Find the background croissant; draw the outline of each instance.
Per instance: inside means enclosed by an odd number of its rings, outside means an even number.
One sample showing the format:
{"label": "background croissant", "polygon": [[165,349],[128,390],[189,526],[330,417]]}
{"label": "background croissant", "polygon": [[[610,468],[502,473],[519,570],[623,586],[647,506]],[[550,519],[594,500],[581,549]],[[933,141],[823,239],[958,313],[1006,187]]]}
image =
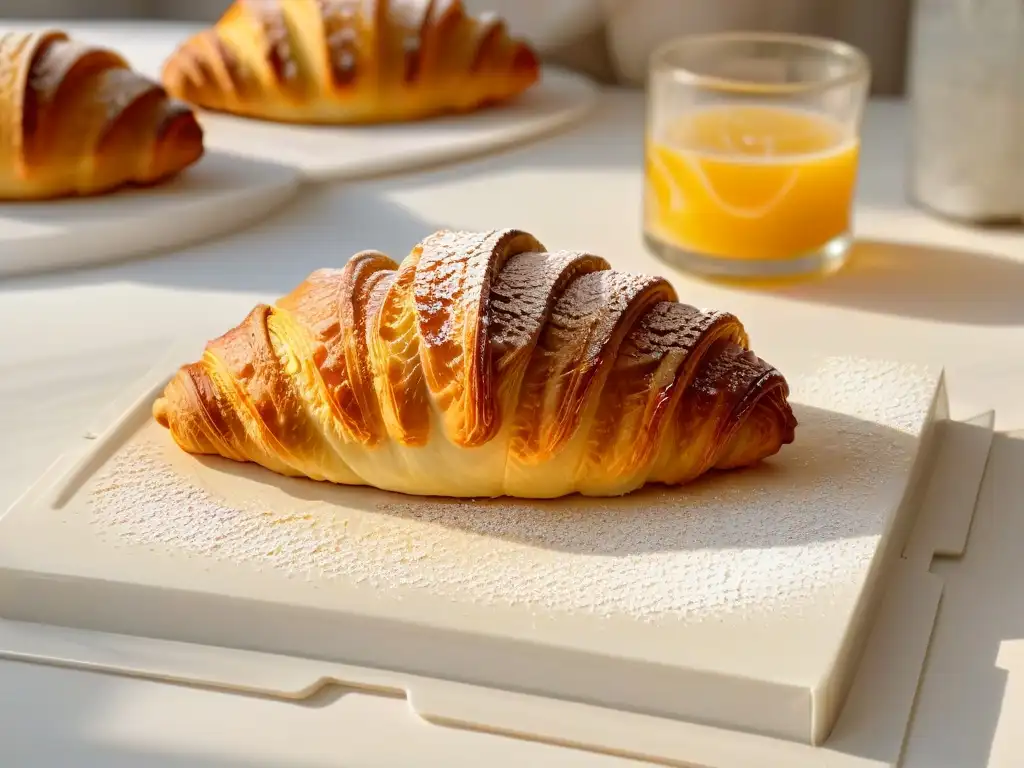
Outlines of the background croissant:
{"label": "background croissant", "polygon": [[793,441],[796,421],[788,403],[788,386],[782,375],[747,349],[748,338],[738,318],[722,312],[706,313],[677,302],[673,288],[662,279],[613,271],[599,256],[568,252],[549,253],[528,233],[510,230],[486,233],[440,231],[422,241],[400,265],[376,251],[358,253],[341,269],[321,269],[273,306],[258,305],[241,324],[207,345],[201,360],[181,367],[152,408],[155,418],[185,451],[255,462],[278,473],[415,494],[466,497],[512,496],[542,498],[568,494],[619,495],[652,481],[682,484],[713,468],[726,469],[754,463]]}
{"label": "background croissant", "polygon": [[171,94],[204,108],[283,122],[338,124],[415,120],[447,112],[464,112],[515,96],[536,83],[540,69],[533,50],[508,35],[504,22],[494,16],[474,18],[467,15],[460,0],[236,0],[212,29],[205,30],[184,43],[165,63],[163,80]]}
{"label": "background croissant", "polygon": [[203,135],[190,106],[170,99],[161,85],[133,71],[119,54],[78,42],[57,30],[0,33],[0,199],[22,200],[105,193],[128,183],[149,184],[159,182],[197,161],[203,155]]}

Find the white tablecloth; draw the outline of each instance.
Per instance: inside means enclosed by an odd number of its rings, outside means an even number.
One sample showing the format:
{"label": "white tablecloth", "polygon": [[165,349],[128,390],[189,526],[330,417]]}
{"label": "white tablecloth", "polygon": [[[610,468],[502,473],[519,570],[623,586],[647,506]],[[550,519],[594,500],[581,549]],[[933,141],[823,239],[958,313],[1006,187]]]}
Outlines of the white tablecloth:
{"label": "white tablecloth", "polygon": [[[907,208],[903,201],[904,109],[897,103],[874,103],[868,113],[856,230],[867,241],[849,271],[830,280],[772,292],[730,289],[690,279],[657,262],[642,249],[640,233],[642,95],[611,91],[586,125],[558,137],[489,159],[418,174],[309,190],[261,227],[181,253],[99,269],[4,282],[0,288],[0,508],[5,508],[46,468],[68,437],[90,427],[95,410],[154,362],[170,341],[187,336],[199,351],[204,340],[240,320],[256,300],[275,298],[317,267],[340,264],[356,250],[373,247],[401,258],[418,239],[438,228],[519,227],[533,232],[550,248],[586,249],[608,257],[617,268],[667,274],[688,303],[731,310],[743,319],[761,356],[797,344],[812,353],[849,354],[943,363],[949,375],[954,415],[967,416],[994,407],[999,429],[1024,428],[1024,234],[968,230],[939,222]],[[42,765],[196,767],[272,766],[481,765],[503,756],[509,765],[628,765],[624,761],[430,726],[410,715],[404,702],[359,694],[299,705],[13,663],[0,664],[0,764],[7,768]],[[1024,440],[997,439],[968,555],[962,562],[940,565],[950,580],[908,748],[907,766],[1022,765],[1009,746],[1024,707],[1024,597],[1011,586],[1024,580],[1012,543],[1024,541],[1018,508],[1024,495]]]}

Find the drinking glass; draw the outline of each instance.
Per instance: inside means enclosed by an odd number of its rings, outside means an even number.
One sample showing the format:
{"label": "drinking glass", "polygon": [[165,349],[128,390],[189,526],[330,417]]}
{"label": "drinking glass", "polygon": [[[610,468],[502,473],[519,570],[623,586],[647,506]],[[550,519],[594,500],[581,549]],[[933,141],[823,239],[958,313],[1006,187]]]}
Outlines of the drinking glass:
{"label": "drinking glass", "polygon": [[688,271],[717,278],[758,279],[830,273],[844,264],[852,241],[851,222],[859,159],[861,119],[870,82],[870,65],[865,55],[850,45],[830,39],[766,32],[734,32],[685,37],[665,44],[652,53],[648,83],[643,234],[650,249],[660,257]]}

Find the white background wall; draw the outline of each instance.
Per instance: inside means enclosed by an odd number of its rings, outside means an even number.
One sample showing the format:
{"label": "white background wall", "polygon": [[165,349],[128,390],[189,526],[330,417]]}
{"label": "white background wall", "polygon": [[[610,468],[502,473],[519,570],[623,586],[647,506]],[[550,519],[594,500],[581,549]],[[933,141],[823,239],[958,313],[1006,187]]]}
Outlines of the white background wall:
{"label": "white background wall", "polygon": [[[642,82],[648,50],[663,39],[688,32],[738,27],[798,31],[842,38],[864,49],[871,58],[874,72],[872,89],[877,93],[898,93],[903,90],[910,0],[724,0],[718,3],[707,0],[463,0],[471,11],[495,10],[507,17],[513,30],[530,38],[551,59],[575,66],[599,78],[634,84]],[[229,4],[229,0],[0,0],[0,15],[12,18],[166,18],[187,21],[213,22]]]}

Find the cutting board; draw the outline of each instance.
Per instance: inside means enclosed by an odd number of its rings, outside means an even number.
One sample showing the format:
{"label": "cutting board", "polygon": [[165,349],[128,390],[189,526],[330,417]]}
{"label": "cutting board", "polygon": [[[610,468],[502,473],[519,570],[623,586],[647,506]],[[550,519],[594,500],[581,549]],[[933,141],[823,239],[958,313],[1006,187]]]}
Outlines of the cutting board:
{"label": "cutting board", "polygon": [[0,277],[108,262],[182,247],[232,232],[264,217],[292,197],[299,187],[299,175],[289,167],[275,163],[250,160],[210,150],[200,161],[169,182],[145,189],[129,188],[108,195],[51,201],[0,203]]}
{"label": "cutting board", "polygon": [[932,452],[934,424],[945,416],[945,393],[940,372],[880,361],[823,358],[786,365],[799,424],[796,442],[758,467],[710,476],[684,488],[655,487],[618,499],[567,498],[548,502],[429,500],[279,477],[257,467],[184,455],[149,417],[150,403],[174,369],[171,362],[127,394],[117,418],[78,456],[61,463],[0,520],[0,616],[8,619],[359,665],[758,733],[807,744],[822,742],[840,711],[885,582],[888,565],[900,553]]}

